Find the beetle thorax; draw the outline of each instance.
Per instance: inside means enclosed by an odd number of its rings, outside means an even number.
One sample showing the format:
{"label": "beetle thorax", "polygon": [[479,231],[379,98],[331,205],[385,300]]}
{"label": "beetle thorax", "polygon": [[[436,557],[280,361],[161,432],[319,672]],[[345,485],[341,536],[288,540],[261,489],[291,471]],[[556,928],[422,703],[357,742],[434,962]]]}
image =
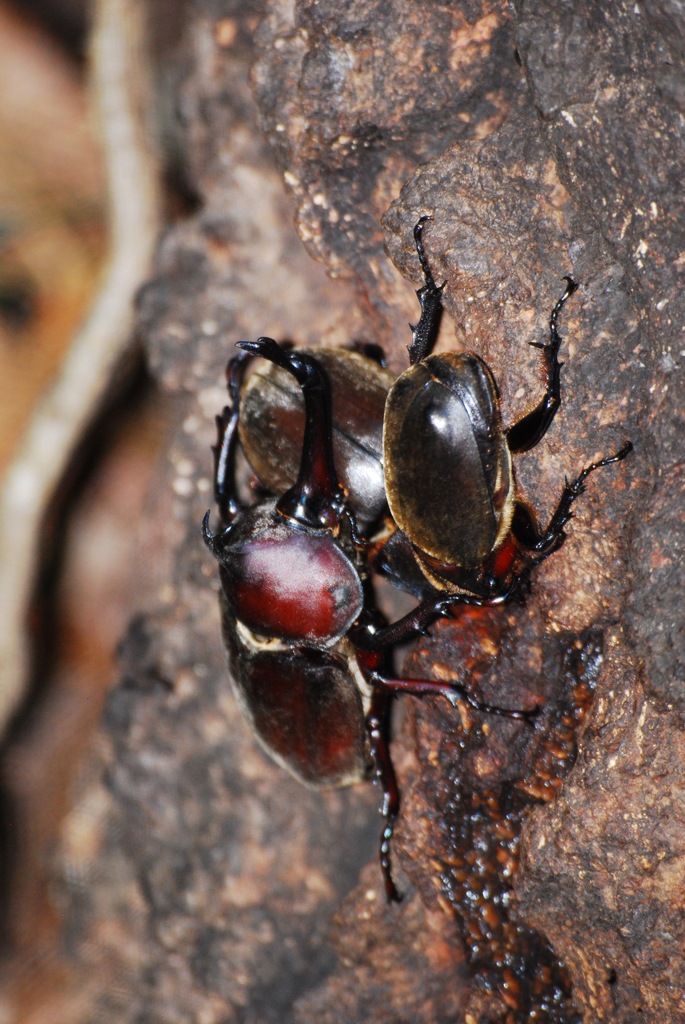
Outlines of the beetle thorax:
{"label": "beetle thorax", "polygon": [[251,630],[260,636],[323,647],[330,647],[345,634],[360,613],[363,601],[362,588],[357,570],[330,532],[310,530],[293,524],[277,513],[273,501],[245,513],[229,531],[223,549],[218,555],[222,587],[238,618]]}

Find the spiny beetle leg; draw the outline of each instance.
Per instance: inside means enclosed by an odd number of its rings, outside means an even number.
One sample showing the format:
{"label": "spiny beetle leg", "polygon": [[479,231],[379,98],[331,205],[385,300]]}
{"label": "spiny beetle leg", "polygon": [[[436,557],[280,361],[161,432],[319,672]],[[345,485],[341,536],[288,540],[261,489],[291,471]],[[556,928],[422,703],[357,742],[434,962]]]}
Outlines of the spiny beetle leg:
{"label": "spiny beetle leg", "polygon": [[513,580],[508,582],[505,588],[486,596],[465,593],[449,594],[438,594],[423,601],[414,609],[396,622],[390,625],[378,627],[371,623],[355,626],[348,635],[354,646],[363,651],[377,651],[404,643],[419,635],[426,635],[427,627],[437,619],[448,616],[451,609],[463,605],[482,607],[489,607],[504,604],[512,598],[519,587],[522,577],[516,576]]}
{"label": "spiny beetle leg", "polygon": [[414,241],[425,283],[423,287],[416,292],[421,308],[421,316],[417,325],[410,325],[412,332],[412,342],[408,349],[411,365],[423,359],[432,351],[438,331],[442,314],[442,293],[445,285],[437,286],[434,279],[428,262],[423,244],[423,227],[431,218],[424,214],[414,227]]}
{"label": "spiny beetle leg", "polygon": [[367,727],[375,769],[376,777],[382,787],[383,795],[382,813],[384,817],[384,826],[380,837],[379,856],[386,897],[389,902],[399,902],[403,899],[393,880],[390,859],[390,851],[395,822],[399,812],[400,800],[399,791],[389,749],[389,730],[391,693],[374,687],[369,714],[367,718]]}
{"label": "spiny beetle leg", "polygon": [[481,701],[471,695],[463,685],[451,681],[426,680],[399,678],[387,678],[375,673],[370,679],[375,686],[393,693],[403,693],[415,696],[434,695],[446,697],[453,705],[456,699],[461,699],[473,709],[485,714],[490,714],[513,719],[526,721],[531,725],[540,712],[538,707],[528,710],[511,709]]}
{"label": "spiny beetle leg", "polygon": [[[564,527],[573,515],[571,509],[574,502],[585,490],[585,481],[590,474],[599,469],[614,463],[623,461],[633,449],[632,443],[628,440],[618,452],[585,467],[575,480],[566,483],[560,499],[545,532],[538,536],[534,543],[530,544],[530,534],[525,538],[519,538],[524,545],[529,548],[531,565],[539,564],[562,545],[565,539]],[[532,523],[529,519],[528,530],[532,529]]]}
{"label": "spiny beetle leg", "polygon": [[545,395],[537,407],[508,429],[507,440],[510,451],[514,453],[525,452],[537,445],[549,428],[560,405],[560,373],[561,365],[558,356],[561,340],[557,324],[558,316],[565,303],[578,287],[571,277],[566,277],[567,286],[564,292],[553,308],[550,318],[550,341],[545,345],[538,343],[531,343],[536,347],[541,348],[545,356],[547,379]]}
{"label": "spiny beetle leg", "polygon": [[239,394],[245,370],[250,354],[241,352],[230,360],[226,369],[227,386],[232,405],[224,407],[221,415],[216,417],[217,435],[217,443],[211,447],[214,457],[214,492],[223,527],[230,524],[243,507],[238,496],[235,475],[235,464],[238,436],[238,427],[240,407]]}

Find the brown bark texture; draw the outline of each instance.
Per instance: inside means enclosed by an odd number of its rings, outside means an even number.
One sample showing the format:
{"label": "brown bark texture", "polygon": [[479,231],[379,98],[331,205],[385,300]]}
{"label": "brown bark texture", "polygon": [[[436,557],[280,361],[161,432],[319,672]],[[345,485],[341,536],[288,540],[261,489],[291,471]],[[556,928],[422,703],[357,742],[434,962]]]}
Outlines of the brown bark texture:
{"label": "brown bark texture", "polygon": [[[165,232],[154,277],[139,297],[139,323],[158,385],[178,396],[178,430],[145,519],[139,615],[122,644],[122,679],[111,696],[92,775],[69,822],[56,872],[64,902],[66,955],[86,993],[79,1019],[174,1024],[399,1022],[676,1024],[685,1015],[685,767],[682,608],[682,401],[676,397],[683,352],[683,146],[685,14],[670,0],[616,3],[380,0],[196,0],[183,48],[178,102],[190,183],[199,200],[196,213]],[[403,903],[385,904],[376,856],[378,795],[371,786],[321,793],[306,791],[264,758],[230,695],[220,640],[215,566],[200,541],[199,522],[211,502],[212,419],[224,406],[223,371],[235,340],[263,335],[336,346],[359,338],[383,345],[393,371],[403,370],[420,277],[411,230],[421,214],[431,214],[425,245],[447,306],[439,346],[478,351],[499,381],[505,423],[512,423],[536,402],[543,386],[539,349],[566,273],[581,285],[563,311],[563,407],[543,443],[516,463],[518,485],[544,523],[569,476],[632,439],[632,456],[591,476],[562,548],[537,571],[525,601],[439,624],[409,651],[406,674],[458,680],[488,700],[513,707],[543,704],[535,724],[468,714],[439,699],[403,700],[393,748],[404,801],[392,852]]]}

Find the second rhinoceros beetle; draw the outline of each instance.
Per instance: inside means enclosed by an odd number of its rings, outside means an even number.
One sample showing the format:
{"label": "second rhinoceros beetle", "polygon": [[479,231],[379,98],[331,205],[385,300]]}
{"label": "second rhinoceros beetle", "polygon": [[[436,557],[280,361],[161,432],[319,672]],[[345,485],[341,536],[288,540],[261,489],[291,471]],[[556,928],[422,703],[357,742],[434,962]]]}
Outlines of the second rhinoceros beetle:
{"label": "second rhinoceros beetle", "polygon": [[437,287],[425,253],[422,234],[428,217],[421,217],[414,229],[414,240],[425,284],[417,293],[422,313],[409,347],[410,367],[395,381],[387,397],[384,419],[383,453],[386,493],[391,515],[398,530],[379,561],[379,568],[417,594],[427,591],[495,593],[518,553],[523,553],[523,573],[555,551],[563,542],[572,503],[583,491],[587,476],[599,468],[625,458],[633,446],[628,442],[619,452],[586,467],[574,481],[567,483],[546,530],[539,532],[528,506],[517,496],[511,456],[532,449],[544,437],[560,405],[560,379],[558,315],[576,286],[572,278],[550,314],[550,342],[534,344],[544,352],[547,374],[545,394],[535,408],[506,430],[502,424],[498,389],[490,368],[475,352],[431,353],[442,309],[442,287]]}
{"label": "second rhinoceros beetle", "polygon": [[[400,899],[390,871],[390,842],[400,800],[388,747],[391,698],[395,693],[436,694],[467,702],[479,711],[531,722],[537,711],[502,708],[478,700],[455,682],[398,678],[393,674],[392,647],[424,631],[430,622],[461,604],[481,606],[507,602],[533,566],[559,547],[572,504],[590,471],[626,456],[629,448],[588,467],[565,490],[548,528],[541,536],[515,495],[510,453],[532,447],[546,432],[559,403],[558,313],[574,287],[571,283],[551,314],[546,397],[534,411],[505,433],[501,425],[497,388],[488,366],[474,354],[430,357],[442,304],[422,246],[423,217],[415,227],[415,242],[426,284],[417,292],[423,311],[410,348],[412,367],[394,383],[370,356],[340,350],[320,356],[266,339],[239,343],[242,352],[228,363],[230,404],[218,418],[219,436],[215,451],[215,493],[222,529],[213,534],[206,514],[202,536],[219,563],[223,636],[237,699],[266,751],[301,782],[315,786],[343,785],[363,779],[374,769],[384,791],[380,860],[388,899]],[[414,611],[388,626],[376,606],[371,581],[375,568],[422,599]],[[252,505],[242,502],[236,482],[236,457],[239,445],[258,474],[262,497]],[[378,524],[385,506],[380,474],[381,431],[383,435],[384,485],[392,517],[379,541]],[[512,530],[524,555],[520,565],[499,557]],[[277,369],[244,379],[247,361],[259,356]],[[452,473],[459,483],[455,489],[445,481]]]}

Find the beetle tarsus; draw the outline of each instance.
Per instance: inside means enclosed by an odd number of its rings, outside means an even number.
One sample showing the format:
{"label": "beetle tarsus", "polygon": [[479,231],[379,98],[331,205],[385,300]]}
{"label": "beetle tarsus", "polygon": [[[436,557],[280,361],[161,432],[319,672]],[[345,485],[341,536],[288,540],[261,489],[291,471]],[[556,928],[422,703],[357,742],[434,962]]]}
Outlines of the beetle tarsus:
{"label": "beetle tarsus", "polygon": [[413,233],[415,246],[425,283],[428,288],[437,291],[442,291],[444,285],[439,288],[436,284],[429,264],[423,243],[423,229],[425,224],[433,219],[430,215],[422,215],[414,226]]}
{"label": "beetle tarsus", "polygon": [[571,481],[566,478],[563,492],[546,530],[535,542],[530,548],[533,555],[533,564],[537,564],[561,547],[566,537],[563,529],[574,516],[572,509],[573,502],[586,491],[586,479],[596,470],[624,460],[633,448],[632,442],[628,441],[614,454],[592,463],[585,467],[577,477]]}
{"label": "beetle tarsus", "polygon": [[512,709],[482,701],[475,697],[461,684],[451,680],[424,680],[408,678],[389,678],[377,673],[371,673],[370,679],[374,686],[391,693],[401,693],[419,697],[427,695],[436,696],[443,696],[452,703],[457,699],[463,700],[468,706],[481,713],[525,721],[531,724],[539,713],[539,708],[529,709]]}
{"label": "beetle tarsus", "polygon": [[394,830],[394,820],[387,819],[385,827],[381,834],[379,849],[379,860],[383,879],[386,898],[389,903],[401,903],[403,899],[403,894],[398,890],[393,878],[390,857],[390,852]]}
{"label": "beetle tarsus", "polygon": [[567,282],[567,289],[556,305],[561,308],[570,295],[571,295],[577,290],[578,286],[577,282],[569,275],[565,275],[562,279]]}

